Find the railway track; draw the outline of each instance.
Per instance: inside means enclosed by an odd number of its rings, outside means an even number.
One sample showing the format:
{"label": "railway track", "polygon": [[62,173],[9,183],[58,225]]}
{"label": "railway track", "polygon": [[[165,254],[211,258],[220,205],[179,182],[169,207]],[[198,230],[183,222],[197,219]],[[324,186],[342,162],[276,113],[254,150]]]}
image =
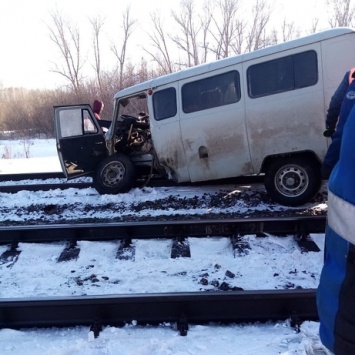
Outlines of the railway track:
{"label": "railway track", "polygon": [[291,318],[291,322],[295,327],[306,320],[318,320],[315,299],[315,290],[267,290],[265,291],[237,291],[204,293],[142,294],[118,295],[87,297],[68,297],[0,300],[0,328],[47,327],[63,327],[83,325],[90,326],[96,337],[105,325],[116,326],[135,321],[141,324],[154,324],[168,322],[175,324],[181,336],[187,335],[189,324],[202,324],[211,322],[237,323],[275,321]]}
{"label": "railway track", "polygon": [[[136,321],[140,324],[169,322],[175,325],[181,335],[187,335],[189,324],[201,324],[211,322],[235,323],[284,320],[290,318],[295,326],[306,320],[317,320],[315,289],[252,290],[236,290],[222,284],[215,290],[208,292],[141,293],[70,297],[48,297],[0,299],[0,328],[45,327],[63,327],[81,325],[89,326],[97,337],[104,325],[121,325],[127,322]],[[115,259],[126,260],[134,260],[135,246],[132,240],[155,239],[172,239],[170,258],[191,258],[189,237],[223,236],[229,239],[235,257],[245,254],[249,247],[247,235],[251,234],[258,235],[271,234],[280,236],[293,235],[298,247],[305,252],[319,250],[317,246],[309,237],[309,233],[323,233],[325,226],[325,216],[296,216],[298,217],[256,218],[236,218],[205,220],[174,220],[134,222],[54,224],[46,225],[28,225],[0,227],[0,245],[8,247],[0,256],[0,265],[10,269],[21,257],[21,244],[65,242],[63,248],[57,258],[58,263],[77,259],[81,253],[80,241],[118,241]],[[62,182],[25,185],[17,184],[0,186],[0,192],[13,193],[23,190],[32,191],[46,191],[54,189],[79,188],[91,187],[92,183],[74,183]],[[20,181],[28,179],[62,179],[62,174],[30,174],[18,176],[0,176],[0,181]],[[249,178],[241,178],[225,183],[253,183],[262,181],[262,176]],[[173,186],[172,182],[157,179],[150,181],[150,186]]]}
{"label": "railway track", "polygon": [[11,174],[0,174],[0,182],[7,181],[12,181],[31,180],[35,180],[56,179],[65,178],[64,174],[61,172],[50,172],[48,173],[31,173]]}
{"label": "railway track", "polygon": [[[5,193],[15,193],[21,191],[47,191],[57,189],[80,188],[85,188],[92,187],[92,182],[68,182],[65,177],[63,173],[57,172],[51,173],[32,173],[22,174],[0,174],[0,183],[9,182],[13,184],[0,185],[0,192]],[[27,180],[31,181],[36,180],[46,181],[44,180],[50,180],[57,179],[61,182],[53,183],[46,183],[26,184],[20,183]]]}
{"label": "railway track", "polygon": [[93,186],[92,183],[81,182],[79,183],[72,183],[65,182],[61,183],[56,183],[34,184],[22,184],[14,185],[0,186],[0,192],[3,193],[16,193],[20,191],[48,191],[58,189],[62,190],[72,188],[76,188],[80,189],[89,188]]}
{"label": "railway track", "polygon": [[[17,249],[20,242],[33,243],[46,243],[67,240],[69,245],[63,252],[62,260],[67,260],[71,254],[77,256],[79,252],[76,247],[78,240],[94,241],[117,240],[122,240],[120,248],[124,250],[132,248],[131,243],[132,239],[144,239],[169,238],[174,240],[172,254],[176,257],[190,255],[189,246],[186,240],[187,237],[229,236],[234,250],[240,249],[242,245],[247,244],[242,237],[247,234],[261,234],[266,233],[278,235],[286,235],[293,234],[300,246],[307,249],[310,233],[323,233],[325,229],[326,216],[297,217],[257,218],[242,218],[214,220],[154,221],[134,222],[99,223],[69,224],[34,225],[0,227],[0,244],[10,244],[9,249],[0,256],[0,260],[7,260],[11,255],[15,256],[19,254]],[[68,258],[64,254],[68,252]]]}
{"label": "railway track", "polygon": [[[175,324],[181,335],[187,335],[189,324],[201,324],[213,321],[235,323],[284,320],[290,318],[295,326],[306,320],[317,320],[315,289],[261,290],[244,291],[219,288],[219,291],[201,292],[130,294],[70,297],[50,297],[0,300],[0,327],[14,328],[29,327],[50,327],[84,325],[89,325],[97,337],[104,325],[118,325],[133,321],[145,324],[168,322]],[[58,262],[66,261],[77,258],[80,252],[77,243],[82,240],[95,241],[120,240],[116,257],[126,259],[135,253],[132,239],[148,239],[165,238],[172,239],[171,258],[190,257],[188,237],[223,236],[229,238],[236,256],[248,249],[248,239],[243,237],[248,234],[272,233],[281,237],[292,234],[299,245],[306,252],[318,247],[309,238],[309,233],[323,233],[325,226],[325,216],[310,217],[262,218],[194,221],[126,222],[119,223],[20,226],[0,227],[0,244],[10,246],[0,257],[0,265],[15,263],[21,256],[21,252],[18,248],[18,243],[51,243],[65,240],[67,245],[58,258]]]}
{"label": "railway track", "polygon": [[[67,181],[63,173],[32,173],[30,174],[0,174],[0,183],[9,182],[21,182],[25,180],[41,180],[45,181],[47,179],[61,179],[61,182],[53,183],[42,183],[30,184],[16,183],[4,185],[0,185],[0,192],[5,193],[15,193],[21,191],[47,191],[57,189],[77,188],[81,189],[93,187],[93,182],[75,182]],[[263,181],[264,177],[262,175],[258,176],[249,176],[230,179],[219,180],[210,182],[190,183],[184,183],[179,186],[193,186],[193,185],[200,186],[208,184],[210,185],[234,183],[234,184],[253,183],[259,183]],[[149,179],[147,186],[155,187],[172,186],[177,186],[179,185],[170,180],[158,178]],[[136,187],[146,186],[146,180],[140,180],[139,179],[136,183]]]}

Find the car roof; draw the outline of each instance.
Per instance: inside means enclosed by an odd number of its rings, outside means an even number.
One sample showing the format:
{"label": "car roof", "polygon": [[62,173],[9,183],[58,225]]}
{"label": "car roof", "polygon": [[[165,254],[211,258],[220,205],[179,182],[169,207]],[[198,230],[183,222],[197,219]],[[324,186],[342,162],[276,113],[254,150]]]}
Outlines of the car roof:
{"label": "car roof", "polygon": [[192,67],[186,68],[176,72],[157,77],[130,87],[123,89],[115,94],[114,99],[120,98],[151,89],[174,82],[208,72],[220,69],[264,56],[303,46],[309,44],[355,32],[355,29],[344,27],[339,27],[314,34],[265,48],[242,54],[199,65]]}

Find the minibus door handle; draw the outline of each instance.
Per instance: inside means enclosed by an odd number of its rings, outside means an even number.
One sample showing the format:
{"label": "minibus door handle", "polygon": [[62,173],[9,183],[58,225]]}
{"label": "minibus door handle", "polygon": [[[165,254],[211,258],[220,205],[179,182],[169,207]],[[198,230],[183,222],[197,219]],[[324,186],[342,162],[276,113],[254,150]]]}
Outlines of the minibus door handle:
{"label": "minibus door handle", "polygon": [[206,147],[204,146],[200,146],[198,150],[199,154],[199,158],[201,159],[208,158],[208,152]]}

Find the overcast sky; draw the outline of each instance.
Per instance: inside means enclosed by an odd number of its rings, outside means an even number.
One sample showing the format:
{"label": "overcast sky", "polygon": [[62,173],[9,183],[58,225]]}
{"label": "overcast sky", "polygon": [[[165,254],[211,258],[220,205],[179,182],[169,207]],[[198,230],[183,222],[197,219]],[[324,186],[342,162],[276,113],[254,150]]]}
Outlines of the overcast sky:
{"label": "overcast sky", "polygon": [[[151,13],[156,10],[161,11],[165,18],[169,16],[171,9],[178,8],[181,0],[99,0],[0,0],[0,87],[20,86],[30,88],[53,88],[64,82],[60,75],[52,72],[54,62],[60,58],[57,49],[49,38],[50,13],[57,9],[72,21],[75,21],[82,32],[89,49],[92,38],[92,30],[87,18],[94,18],[99,15],[105,18],[105,22],[101,44],[106,46],[102,50],[104,64],[112,70],[114,58],[109,48],[111,42],[116,34],[120,34],[120,22],[123,10],[130,3],[133,17],[138,20],[138,27],[131,39],[129,53],[131,57],[137,55],[138,60],[145,55],[141,47],[148,41],[144,33],[150,30],[149,21]],[[312,16],[324,17],[326,13],[325,0],[269,0],[274,3],[274,19],[280,18],[284,15],[275,16],[277,14],[283,14],[301,24],[311,20]]]}

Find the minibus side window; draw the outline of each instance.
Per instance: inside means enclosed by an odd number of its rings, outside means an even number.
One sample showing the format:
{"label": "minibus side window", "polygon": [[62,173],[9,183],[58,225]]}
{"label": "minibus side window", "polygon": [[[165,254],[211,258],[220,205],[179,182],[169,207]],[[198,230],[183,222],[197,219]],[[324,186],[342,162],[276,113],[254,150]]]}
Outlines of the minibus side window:
{"label": "minibus side window", "polygon": [[315,85],[318,80],[317,56],[315,51],[308,51],[296,54],[250,66],[247,71],[248,85],[248,93],[251,98],[255,98],[293,90],[310,86]]}
{"label": "minibus side window", "polygon": [[182,88],[182,108],[184,113],[189,113],[203,110],[226,105],[240,101],[240,84],[239,73],[236,71],[232,71],[185,84]]}
{"label": "minibus side window", "polygon": [[153,95],[153,100],[154,116],[156,120],[162,120],[171,117],[175,116],[177,112],[176,93],[175,88],[168,88],[155,92]]}
{"label": "minibus side window", "polygon": [[294,70],[295,76],[295,88],[301,88],[317,84],[318,79],[318,75],[317,56],[315,51],[308,51],[300,54],[293,55]]}

